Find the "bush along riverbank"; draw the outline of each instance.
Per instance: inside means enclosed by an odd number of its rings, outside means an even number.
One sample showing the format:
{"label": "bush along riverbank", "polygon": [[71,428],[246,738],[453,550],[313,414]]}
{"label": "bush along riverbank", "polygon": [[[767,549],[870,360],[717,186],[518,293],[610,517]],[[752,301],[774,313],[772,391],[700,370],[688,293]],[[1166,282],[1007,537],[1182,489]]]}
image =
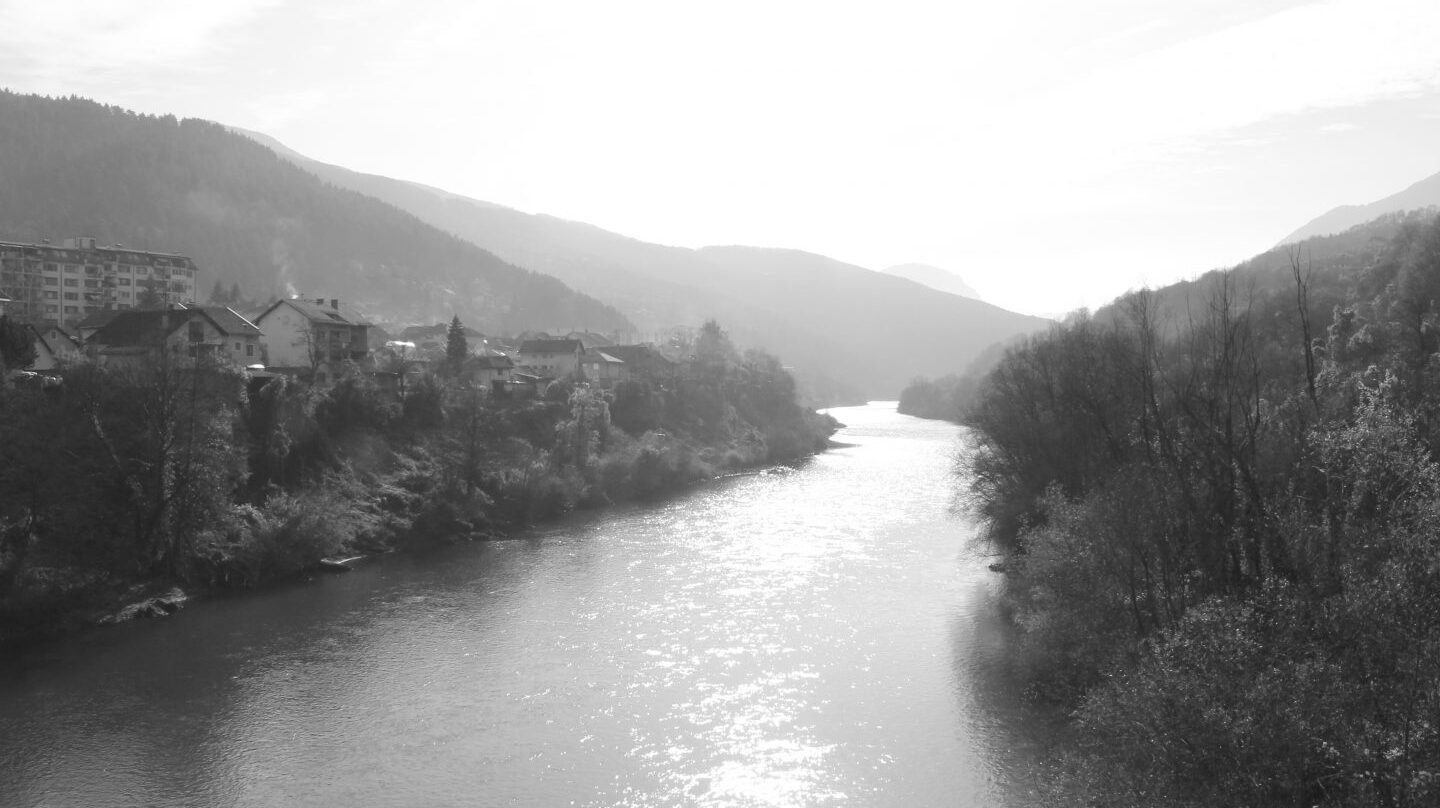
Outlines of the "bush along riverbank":
{"label": "bush along riverbank", "polygon": [[1072,715],[1053,776],[1057,804],[1104,806],[1434,806],[1440,800],[1440,356],[1440,221],[1410,220],[1326,271],[1312,271],[1297,250],[1290,271],[1243,295],[1232,274],[1217,273],[1190,287],[1190,300],[1140,291],[1093,317],[1078,317],[1010,351],[986,380],[965,418],[975,442],[964,467],[974,501],[1008,558],[1007,597],[1018,631],[1013,663],[1037,699]]}
{"label": "bush along riverbank", "polygon": [[796,405],[792,379],[775,358],[753,350],[741,356],[728,352],[689,363],[676,378],[624,381],[607,391],[581,383],[556,382],[539,398],[502,397],[434,374],[410,381],[404,396],[381,390],[372,375],[352,366],[331,383],[318,386],[284,376],[261,380],[203,361],[164,357],[119,368],[73,367],[58,388],[0,387],[0,644],[114,618],[118,612],[146,615],[174,611],[188,592],[253,587],[313,568],[322,557],[380,552],[431,542],[493,537],[576,508],[657,496],[724,472],[803,457],[823,449],[836,422]]}

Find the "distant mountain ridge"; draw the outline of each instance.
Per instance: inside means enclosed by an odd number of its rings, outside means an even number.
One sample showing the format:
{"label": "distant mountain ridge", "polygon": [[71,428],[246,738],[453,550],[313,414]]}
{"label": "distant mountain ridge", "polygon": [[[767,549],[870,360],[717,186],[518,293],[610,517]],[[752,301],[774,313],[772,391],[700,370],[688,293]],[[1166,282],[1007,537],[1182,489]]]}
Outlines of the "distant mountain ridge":
{"label": "distant mountain ridge", "polygon": [[929,265],[917,263],[907,263],[886,268],[882,273],[908,279],[936,290],[976,300],[984,299],[959,276],[948,270]]}
{"label": "distant mountain ridge", "polygon": [[1306,224],[1281,240],[1280,245],[1298,242],[1311,237],[1341,233],[1348,229],[1371,221],[1387,213],[1424,209],[1440,205],[1440,172],[1415,183],[1401,191],[1369,204],[1340,206],[1329,211]]}
{"label": "distant mountain ridge", "polygon": [[80,236],[191,256],[201,271],[196,290],[203,298],[218,280],[224,288],[236,283],[245,297],[261,300],[293,293],[340,298],[370,316],[394,322],[447,322],[454,313],[481,331],[511,333],[528,328],[568,328],[610,331],[634,328],[620,312],[553,279],[515,265],[374,198],[327,184],[252,140],[207,121],[141,114],[79,98],[58,99],[0,91],[0,237],[24,241]]}
{"label": "distant mountain ridge", "polygon": [[737,247],[709,247],[698,250],[648,243],[587,224],[522,212],[415,183],[361,173],[306,158],[262,135],[256,138],[329,183],[381,199],[513,263],[551,275],[621,311],[643,331],[717,318],[739,344],[763,347],[779,355],[823,399],[894,397],[912,377],[956,372],[992,343],[1049,326],[1049,321],[1000,309],[987,303],[933,290],[912,281],[800,251]]}

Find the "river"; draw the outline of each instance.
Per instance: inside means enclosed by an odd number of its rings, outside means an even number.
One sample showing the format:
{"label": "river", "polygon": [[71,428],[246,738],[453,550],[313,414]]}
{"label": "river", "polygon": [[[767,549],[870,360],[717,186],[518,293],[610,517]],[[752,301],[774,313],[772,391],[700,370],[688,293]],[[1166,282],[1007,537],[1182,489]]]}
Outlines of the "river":
{"label": "river", "polygon": [[975,527],[951,510],[956,426],[897,415],[892,404],[832,410],[844,424],[835,448],[802,464],[711,482],[664,502],[577,515],[525,538],[386,557],[363,563],[355,572],[192,605],[169,619],[142,621],[65,638],[0,661],[0,806],[1023,806],[1030,743],[997,663],[1005,635],[994,614],[995,576],[968,546]]}

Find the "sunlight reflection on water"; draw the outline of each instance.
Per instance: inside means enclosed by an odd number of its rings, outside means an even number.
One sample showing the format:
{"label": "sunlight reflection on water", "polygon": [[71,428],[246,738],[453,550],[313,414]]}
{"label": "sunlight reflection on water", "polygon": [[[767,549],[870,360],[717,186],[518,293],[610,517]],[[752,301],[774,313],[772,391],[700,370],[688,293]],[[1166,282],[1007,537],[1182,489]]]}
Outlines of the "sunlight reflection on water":
{"label": "sunlight reflection on water", "polygon": [[521,805],[638,806],[1019,805],[1002,785],[1013,768],[1015,733],[990,706],[999,691],[989,678],[1002,639],[988,608],[993,584],[981,560],[962,552],[971,528],[949,512],[954,426],[896,416],[891,405],[838,409],[844,445],[792,469],[723,480],[666,503],[575,517],[530,539],[382,560],[349,575],[243,598],[201,604],[170,620],[73,638],[0,671],[0,805]]}

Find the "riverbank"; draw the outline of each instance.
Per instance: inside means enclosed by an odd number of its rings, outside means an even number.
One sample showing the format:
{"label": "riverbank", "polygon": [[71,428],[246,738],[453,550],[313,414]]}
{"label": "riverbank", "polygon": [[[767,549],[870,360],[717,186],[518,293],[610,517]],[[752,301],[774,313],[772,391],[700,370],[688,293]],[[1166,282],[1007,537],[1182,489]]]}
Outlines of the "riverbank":
{"label": "riverbank", "polygon": [[[1440,266],[1440,222],[1413,220],[1312,276],[1293,263],[1294,274],[1214,273],[1182,289],[1134,292],[1092,317],[1079,315],[1008,352],[967,411],[966,486],[997,544],[1010,552],[1006,595],[1019,635],[1012,647],[1016,675],[1037,699],[1073,713],[1060,779],[1068,802],[1112,806],[1428,806],[1440,804],[1440,623],[1440,387],[1435,376],[1435,338],[1413,312],[1432,317]],[[1170,297],[1207,314],[1166,324],[1164,300]],[[1236,291],[1266,277],[1289,280],[1257,294]]]}
{"label": "riverbank", "polygon": [[1027,783],[1014,783],[1035,743],[1006,700],[1009,680],[998,663],[1006,640],[993,606],[995,580],[982,559],[958,554],[975,529],[949,510],[948,469],[956,428],[894,415],[893,405],[832,412],[848,427],[833,437],[845,446],[766,473],[736,473],[653,501],[571,513],[507,541],[473,542],[391,554],[356,565],[355,571],[192,604],[172,620],[134,623],[59,639],[31,653],[0,654],[0,758],[15,761],[0,782],[0,805],[47,803],[81,806],[275,805],[465,805],[480,800],[494,805],[863,805],[878,808],[955,804],[1030,808]]}
{"label": "riverbank", "polygon": [[63,395],[11,389],[0,393],[8,463],[0,484],[0,645],[12,645],[132,614],[158,614],[169,609],[153,599],[177,587],[190,596],[260,587],[312,570],[324,556],[384,553],[443,542],[496,538],[576,509],[657,497],[727,472],[799,458],[823,450],[835,421],[797,406],[792,383],[773,358],[757,355],[716,375],[662,384],[630,382],[606,391],[584,385],[555,385],[542,399],[499,399],[429,376],[397,400],[357,371],[324,388],[280,378],[258,387],[222,368],[152,368],[121,374],[87,367],[67,377]]}

